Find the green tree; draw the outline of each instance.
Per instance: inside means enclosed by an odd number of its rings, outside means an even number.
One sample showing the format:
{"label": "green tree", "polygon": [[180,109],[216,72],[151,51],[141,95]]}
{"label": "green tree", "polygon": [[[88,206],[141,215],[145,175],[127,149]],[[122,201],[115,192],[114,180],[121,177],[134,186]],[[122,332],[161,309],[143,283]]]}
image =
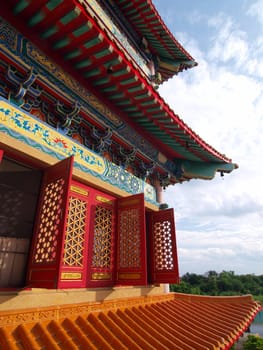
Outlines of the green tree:
{"label": "green tree", "polygon": [[191,287],[188,283],[183,280],[182,281],[181,279],[180,284],[174,284],[170,285],[170,291],[172,292],[191,293]]}
{"label": "green tree", "polygon": [[191,285],[193,286],[197,286],[200,285],[201,281],[204,279],[203,276],[193,273],[189,274],[191,273],[186,273],[183,277],[184,281],[185,281]]}
{"label": "green tree", "polygon": [[263,338],[261,338],[257,336],[253,335],[249,335],[247,340],[244,344],[244,350],[263,350]]}
{"label": "green tree", "polygon": [[170,285],[170,290],[174,292],[179,292],[192,294],[209,295],[220,295],[225,296],[230,295],[253,294],[254,298],[259,301],[263,304],[263,275],[257,276],[253,274],[239,275],[235,275],[234,271],[223,271],[220,273],[215,272],[217,271],[210,270],[203,275],[199,275],[194,273],[187,273],[181,277],[181,283],[178,285]]}

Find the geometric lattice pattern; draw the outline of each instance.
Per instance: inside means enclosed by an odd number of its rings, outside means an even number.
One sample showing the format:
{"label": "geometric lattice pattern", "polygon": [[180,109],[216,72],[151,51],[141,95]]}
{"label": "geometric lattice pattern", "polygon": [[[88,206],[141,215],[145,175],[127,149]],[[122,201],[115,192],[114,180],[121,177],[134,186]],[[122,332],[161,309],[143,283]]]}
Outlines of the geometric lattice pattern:
{"label": "geometric lattice pattern", "polygon": [[67,266],[83,266],[84,236],[85,238],[85,227],[87,207],[87,203],[79,198],[70,197],[69,202],[69,208],[67,222],[65,239],[64,248],[64,253],[63,264]]}
{"label": "geometric lattice pattern", "polygon": [[120,211],[120,216],[119,249],[120,260],[119,263],[121,268],[136,268],[141,267],[141,250],[140,227],[140,209],[138,208],[129,209]]}
{"label": "geometric lattice pattern", "polygon": [[173,270],[174,268],[173,250],[171,233],[172,235],[171,225],[171,221],[164,221],[160,222],[156,222],[154,225],[154,262],[156,270]]}
{"label": "geometric lattice pattern", "polygon": [[92,263],[92,267],[101,268],[111,268],[111,263],[113,239],[112,234],[113,236],[112,227],[113,213],[112,209],[97,205],[96,207],[95,216],[94,233],[93,250]]}
{"label": "geometric lattice pattern", "polygon": [[57,242],[59,231],[60,218],[62,209],[61,207],[64,188],[64,179],[62,178],[50,183],[45,187],[44,194],[43,203],[40,216],[40,222],[37,234],[37,237],[34,255],[34,262],[37,263],[49,262],[54,262],[56,258],[57,248]]}

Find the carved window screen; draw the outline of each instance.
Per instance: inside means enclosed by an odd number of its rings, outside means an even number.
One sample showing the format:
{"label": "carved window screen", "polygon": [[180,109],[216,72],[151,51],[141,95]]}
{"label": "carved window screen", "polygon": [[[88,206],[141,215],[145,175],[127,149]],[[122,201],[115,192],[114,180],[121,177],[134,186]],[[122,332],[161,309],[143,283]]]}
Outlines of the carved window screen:
{"label": "carved window screen", "polygon": [[90,223],[89,246],[88,269],[87,287],[104,287],[113,286],[114,282],[114,270],[115,266],[114,264],[115,252],[116,208],[116,199],[111,196],[93,189],[93,197],[90,214]]}
{"label": "carved window screen", "polygon": [[84,251],[85,232],[86,226],[86,215],[88,215],[87,210],[87,203],[86,201],[76,197],[70,196],[69,202],[68,215],[65,235],[63,265],[68,266],[83,267]]}
{"label": "carved window screen", "polygon": [[87,269],[87,258],[89,231],[90,209],[90,193],[91,189],[84,185],[74,180],[71,180],[69,195],[68,207],[66,225],[64,235],[62,259],[60,270],[59,287],[62,288],[81,288],[86,287]]}
{"label": "carved window screen", "polygon": [[33,287],[58,288],[59,272],[63,237],[65,230],[67,209],[68,205],[69,189],[71,178],[73,163],[73,156],[61,161],[45,170],[42,185],[38,207],[38,211],[35,226],[27,276],[27,284]]}
{"label": "carved window screen", "polygon": [[95,211],[95,218],[93,246],[92,259],[92,268],[111,268],[112,262],[113,236],[112,224],[113,218],[113,212],[112,208],[107,208],[97,204]]}
{"label": "carved window screen", "polygon": [[34,263],[51,263],[56,261],[57,255],[57,250],[59,230],[59,225],[61,220],[62,202],[64,190],[64,184],[65,182],[63,178],[61,178],[47,184],[44,190],[43,202],[41,210],[40,217],[39,225],[36,237],[36,244],[34,252]]}
{"label": "carved window screen", "polygon": [[119,211],[119,262],[120,268],[125,268],[130,269],[137,268],[141,268],[142,264],[141,257],[142,247],[140,227],[140,216],[142,215],[139,208],[132,208]]}
{"label": "carved window screen", "polygon": [[174,215],[173,209],[169,209],[156,212],[152,212],[147,214],[148,222],[148,234],[149,244],[148,248],[149,264],[149,275],[151,283],[178,283],[179,281],[178,263],[177,254],[175,230]]}
{"label": "carved window screen", "polygon": [[147,285],[146,247],[145,215],[144,200],[144,194],[139,194],[119,199],[118,202],[118,214],[117,237],[117,261],[116,282],[117,284],[132,285]]}

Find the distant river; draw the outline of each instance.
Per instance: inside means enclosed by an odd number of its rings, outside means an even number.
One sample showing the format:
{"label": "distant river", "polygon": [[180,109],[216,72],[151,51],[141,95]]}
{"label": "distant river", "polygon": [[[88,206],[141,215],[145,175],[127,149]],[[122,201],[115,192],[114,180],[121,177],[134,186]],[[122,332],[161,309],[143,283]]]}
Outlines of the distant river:
{"label": "distant river", "polygon": [[263,311],[262,311],[258,313],[255,319],[251,325],[250,328],[251,333],[258,333],[262,338],[263,336]]}

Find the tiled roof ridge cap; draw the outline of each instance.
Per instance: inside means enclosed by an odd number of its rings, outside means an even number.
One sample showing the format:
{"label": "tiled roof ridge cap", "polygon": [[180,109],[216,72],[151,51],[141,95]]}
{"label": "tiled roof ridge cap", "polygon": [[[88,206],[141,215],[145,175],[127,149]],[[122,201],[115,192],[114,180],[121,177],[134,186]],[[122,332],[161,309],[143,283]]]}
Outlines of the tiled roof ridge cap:
{"label": "tiled roof ridge cap", "polygon": [[248,303],[254,303],[260,305],[259,303],[254,300],[252,295],[250,294],[243,295],[227,296],[219,296],[199,295],[194,294],[176,293],[169,293],[174,295],[174,299],[181,300],[186,300],[192,302],[201,302],[222,303],[238,303],[238,304],[247,302]]}

